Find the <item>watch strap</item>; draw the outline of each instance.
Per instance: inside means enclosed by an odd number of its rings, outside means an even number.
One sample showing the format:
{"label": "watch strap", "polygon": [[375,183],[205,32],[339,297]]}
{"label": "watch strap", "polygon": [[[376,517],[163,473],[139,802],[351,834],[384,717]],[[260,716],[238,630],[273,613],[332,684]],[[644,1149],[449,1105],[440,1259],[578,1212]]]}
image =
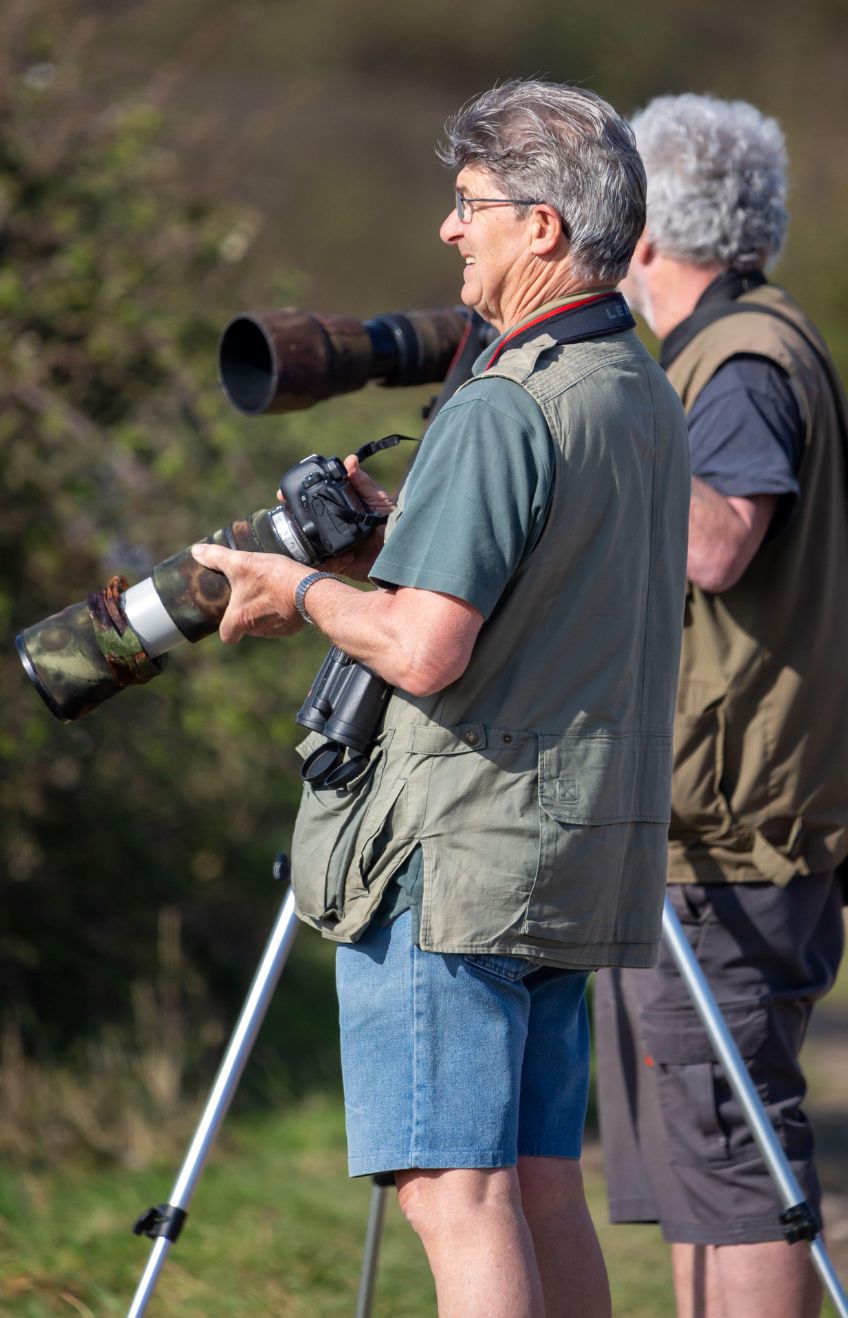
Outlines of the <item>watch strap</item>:
{"label": "watch strap", "polygon": [[313,625],[314,621],[307,612],[304,602],[306,593],[315,582],[324,579],[343,581],[342,577],[334,573],[318,571],[309,574],[301,580],[296,589],[294,599],[296,609],[306,623]]}

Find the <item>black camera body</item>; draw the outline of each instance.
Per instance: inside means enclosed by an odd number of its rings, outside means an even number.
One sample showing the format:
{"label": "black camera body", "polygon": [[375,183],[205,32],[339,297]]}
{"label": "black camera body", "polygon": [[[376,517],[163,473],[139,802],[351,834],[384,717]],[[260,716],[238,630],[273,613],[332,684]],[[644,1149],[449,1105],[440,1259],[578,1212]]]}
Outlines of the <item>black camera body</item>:
{"label": "black camera body", "polygon": [[350,483],[344,464],[336,457],[328,458],[314,454],[302,460],[281,477],[279,488],[285,500],[284,508],[274,512],[274,528],[291,557],[307,565],[314,565],[342,553],[368,536],[376,526],[386,522],[386,516],[367,510]]}

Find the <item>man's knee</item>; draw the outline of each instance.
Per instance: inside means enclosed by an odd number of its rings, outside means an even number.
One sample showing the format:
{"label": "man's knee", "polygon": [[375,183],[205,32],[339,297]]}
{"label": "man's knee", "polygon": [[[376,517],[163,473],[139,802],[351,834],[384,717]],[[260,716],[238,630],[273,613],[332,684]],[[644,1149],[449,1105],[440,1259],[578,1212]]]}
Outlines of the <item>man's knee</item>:
{"label": "man's knee", "polygon": [[579,1160],[547,1157],[521,1157],[518,1163],[518,1173],[525,1214],[528,1218],[560,1218],[585,1205],[585,1200],[582,1173]]}
{"label": "man's knee", "polygon": [[396,1172],[399,1206],[410,1224],[422,1240],[441,1234],[467,1231],[487,1219],[513,1215],[521,1212],[521,1194],[515,1168],[490,1169],[414,1169]]}

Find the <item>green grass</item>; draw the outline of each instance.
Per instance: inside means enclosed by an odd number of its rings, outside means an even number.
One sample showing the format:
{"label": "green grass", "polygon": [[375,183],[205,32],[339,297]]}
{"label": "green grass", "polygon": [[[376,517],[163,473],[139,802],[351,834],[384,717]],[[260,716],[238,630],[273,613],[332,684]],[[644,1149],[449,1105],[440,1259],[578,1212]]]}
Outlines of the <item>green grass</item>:
{"label": "green grass", "polygon": [[[169,1253],[149,1309],[151,1318],[258,1318],[353,1314],[372,1182],[347,1179],[341,1104],[323,1097],[268,1116],[235,1119],[226,1128],[196,1189],[187,1228]],[[130,1223],[150,1204],[168,1200],[177,1166],[142,1172],[86,1169],[0,1173],[0,1312],[12,1318],[45,1318],[52,1314],[124,1315],[150,1255],[150,1242],[132,1236]],[[617,1314],[656,1318],[671,1314],[668,1263],[654,1228],[608,1228],[597,1159],[590,1156],[588,1182],[591,1203],[610,1268]],[[435,1314],[433,1289],[423,1253],[390,1194],[373,1312],[386,1318],[416,1318]]]}
{"label": "green grass", "polygon": [[[309,1318],[354,1312],[372,1182],[347,1179],[342,1103],[333,1090],[329,1095],[279,1103],[272,1112],[231,1114],[196,1189],[186,1230],[169,1254],[148,1311],[150,1318]],[[23,1160],[0,1171],[0,1313],[7,1318],[45,1318],[56,1315],[102,1318],[125,1314],[148,1260],[151,1243],[131,1235],[132,1222],[147,1206],[168,1200],[185,1149],[175,1144],[175,1131],[192,1125],[181,1108],[161,1130],[158,1165],[142,1172],[77,1158],[54,1166],[46,1156],[37,1169]],[[821,1008],[804,1056],[810,1079],[809,1111],[819,1130],[819,1162],[830,1200],[828,1248],[839,1275],[848,1277],[848,1198],[844,1194],[848,1166],[844,1114],[847,1099],[844,1027],[848,965],[844,965],[836,991]],[[599,1149],[590,1139],[584,1160],[587,1194],[609,1271],[616,1318],[674,1318],[668,1251],[655,1227],[611,1227],[607,1222]],[[432,1318],[435,1308],[432,1283],[422,1250],[390,1194],[374,1306],[374,1318]]]}
{"label": "green grass", "polygon": [[[322,1096],[270,1115],[237,1118],[227,1125],[196,1190],[187,1227],[167,1258],[148,1311],[150,1318],[305,1318],[354,1313],[371,1180],[350,1181],[346,1174],[342,1109],[338,1100]],[[164,1166],[141,1173],[111,1169],[0,1172],[0,1312],[9,1318],[37,1318],[77,1314],[92,1318],[125,1314],[146,1265],[151,1243],[131,1235],[131,1223],[148,1205],[167,1200],[178,1166]],[[674,1318],[668,1254],[655,1227],[609,1227],[597,1148],[589,1144],[586,1161],[587,1193],[610,1274],[615,1318]],[[432,1318],[435,1312],[433,1287],[422,1251],[390,1193],[374,1307],[374,1318]]]}

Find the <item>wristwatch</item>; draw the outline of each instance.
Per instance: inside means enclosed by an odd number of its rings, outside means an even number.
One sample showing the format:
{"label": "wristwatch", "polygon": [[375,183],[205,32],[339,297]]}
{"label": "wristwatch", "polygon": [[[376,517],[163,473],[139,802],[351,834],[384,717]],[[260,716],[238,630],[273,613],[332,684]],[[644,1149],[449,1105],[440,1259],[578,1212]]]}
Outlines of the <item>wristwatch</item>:
{"label": "wristwatch", "polygon": [[307,591],[316,582],[322,579],[327,579],[339,581],[343,581],[342,577],[333,573],[317,571],[308,575],[301,580],[296,589],[294,599],[295,607],[306,623],[313,625],[314,620],[310,617],[304,605],[304,599]]}

